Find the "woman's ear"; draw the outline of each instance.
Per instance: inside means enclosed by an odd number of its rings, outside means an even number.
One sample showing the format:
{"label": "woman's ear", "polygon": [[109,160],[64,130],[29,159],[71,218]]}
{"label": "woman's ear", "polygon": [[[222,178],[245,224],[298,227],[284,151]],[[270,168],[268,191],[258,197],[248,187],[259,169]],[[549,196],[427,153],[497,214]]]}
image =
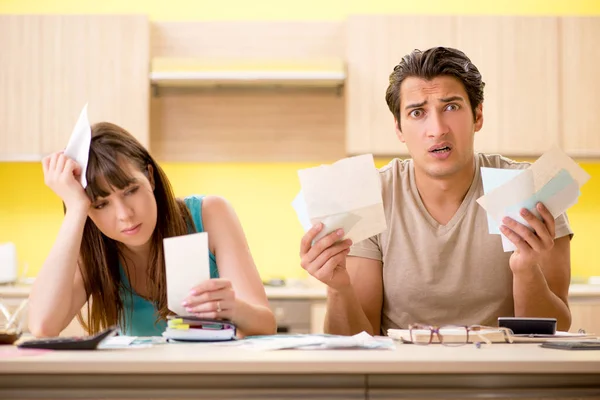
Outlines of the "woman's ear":
{"label": "woman's ear", "polygon": [[151,185],[153,191],[155,188],[155,184],[153,166],[150,164],[148,164],[147,167],[147,177]]}

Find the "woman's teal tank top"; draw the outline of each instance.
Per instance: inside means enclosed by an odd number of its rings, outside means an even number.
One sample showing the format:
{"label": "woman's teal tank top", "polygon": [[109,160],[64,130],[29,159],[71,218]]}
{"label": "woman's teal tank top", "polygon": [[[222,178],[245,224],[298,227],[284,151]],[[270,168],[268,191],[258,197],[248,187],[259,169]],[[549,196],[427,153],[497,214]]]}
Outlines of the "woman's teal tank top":
{"label": "woman's teal tank top", "polygon": [[[166,322],[162,321],[156,322],[158,316],[157,311],[153,303],[139,296],[132,291],[128,280],[123,268],[120,268],[121,278],[124,284],[127,289],[121,291],[124,308],[123,313],[123,322],[120,327],[122,334],[130,336],[160,336],[166,327]],[[202,201],[204,196],[193,195],[185,198],[184,201],[191,214],[197,232],[203,232],[202,213]],[[219,277],[215,256],[209,250],[210,277],[215,279]]]}

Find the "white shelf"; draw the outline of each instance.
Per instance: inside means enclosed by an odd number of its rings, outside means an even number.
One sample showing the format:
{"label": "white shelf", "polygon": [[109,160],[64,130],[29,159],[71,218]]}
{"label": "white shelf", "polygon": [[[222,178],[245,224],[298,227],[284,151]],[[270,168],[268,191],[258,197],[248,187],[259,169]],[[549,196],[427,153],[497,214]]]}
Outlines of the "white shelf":
{"label": "white shelf", "polygon": [[265,85],[323,87],[341,87],[344,83],[347,76],[342,62],[314,63],[308,63],[273,61],[264,60],[260,63],[244,61],[232,62],[203,61],[196,59],[154,59],[150,74],[151,85],[168,87],[177,86],[191,87],[198,86],[256,86]]}
{"label": "white shelf", "polygon": [[310,82],[331,82],[337,84],[342,84],[346,78],[345,73],[338,71],[212,71],[182,72],[169,72],[152,72],[150,75],[151,82],[155,83],[178,82],[182,81],[199,82],[205,81],[224,82],[297,82],[301,83]]}

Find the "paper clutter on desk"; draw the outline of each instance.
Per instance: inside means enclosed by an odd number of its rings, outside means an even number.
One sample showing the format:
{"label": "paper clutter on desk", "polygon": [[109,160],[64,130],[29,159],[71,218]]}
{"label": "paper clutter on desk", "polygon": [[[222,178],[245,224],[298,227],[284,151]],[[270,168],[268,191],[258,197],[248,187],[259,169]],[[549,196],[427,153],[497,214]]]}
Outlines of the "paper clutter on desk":
{"label": "paper clutter on desk", "polygon": [[515,246],[500,232],[499,227],[502,223],[502,219],[506,216],[510,217],[532,229],[529,225],[520,215],[520,209],[526,208],[539,218],[541,217],[535,206],[539,201],[545,205],[555,219],[577,202],[580,194],[580,188],[590,179],[590,175],[585,172],[580,166],[560,149],[556,148],[544,154],[527,169],[520,170],[485,168],[480,168],[485,195],[476,200],[486,210],[488,217],[488,229],[490,234],[501,234],[504,252],[517,250]]}
{"label": "paper clutter on desk", "polygon": [[355,243],[368,238],[383,231],[387,228],[383,207],[379,174],[374,164],[373,156],[369,154],[342,159],[331,165],[323,165],[298,171],[301,187],[301,191],[294,200],[292,204],[305,232],[319,222],[323,223],[324,229],[315,237],[315,241],[340,228],[344,230],[345,234],[344,239],[350,239]]}
{"label": "paper clutter on desk", "polygon": [[261,351],[286,350],[294,349],[309,350],[359,349],[384,350],[391,350],[395,349],[395,345],[394,340],[388,337],[378,336],[374,337],[363,331],[361,333],[351,336],[324,334],[284,334],[257,336],[251,336],[238,341],[234,345],[237,347],[250,350]]}
{"label": "paper clutter on desk", "polygon": [[85,190],[87,183],[86,175],[91,139],[91,129],[87,112],[87,103],[81,112],[63,154],[76,161],[81,168],[80,182]]}
{"label": "paper clutter on desk", "polygon": [[164,247],[167,291],[168,305],[169,310],[179,315],[191,315],[185,308],[182,303],[189,294],[192,288],[204,281],[210,279],[210,271],[208,241],[208,234],[204,232],[168,238],[163,239]]}

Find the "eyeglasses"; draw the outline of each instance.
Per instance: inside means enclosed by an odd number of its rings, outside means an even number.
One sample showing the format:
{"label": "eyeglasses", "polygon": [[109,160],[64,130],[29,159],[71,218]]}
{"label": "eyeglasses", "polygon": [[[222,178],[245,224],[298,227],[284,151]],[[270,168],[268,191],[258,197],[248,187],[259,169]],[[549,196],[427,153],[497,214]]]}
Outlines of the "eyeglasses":
{"label": "eyeglasses", "polygon": [[469,326],[461,325],[454,325],[432,326],[420,324],[412,324],[409,326],[410,340],[411,343],[419,345],[428,345],[432,343],[439,343],[446,346],[461,346],[470,343],[490,345],[500,334],[505,342],[512,343],[512,330],[501,327],[494,327],[479,325],[473,325]]}

